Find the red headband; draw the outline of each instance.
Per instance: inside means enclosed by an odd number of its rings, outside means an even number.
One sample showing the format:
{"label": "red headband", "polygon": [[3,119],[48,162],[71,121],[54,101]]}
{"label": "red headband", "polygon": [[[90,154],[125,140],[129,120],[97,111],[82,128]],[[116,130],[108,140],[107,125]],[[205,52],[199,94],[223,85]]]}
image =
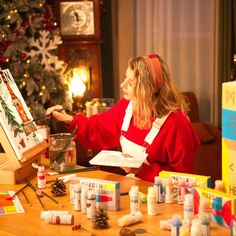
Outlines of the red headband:
{"label": "red headband", "polygon": [[159,60],[155,54],[151,54],[151,55],[144,56],[145,61],[149,66],[151,70],[151,72],[153,76],[154,82],[155,82],[157,91],[159,91],[163,83],[163,81],[162,70],[161,65]]}

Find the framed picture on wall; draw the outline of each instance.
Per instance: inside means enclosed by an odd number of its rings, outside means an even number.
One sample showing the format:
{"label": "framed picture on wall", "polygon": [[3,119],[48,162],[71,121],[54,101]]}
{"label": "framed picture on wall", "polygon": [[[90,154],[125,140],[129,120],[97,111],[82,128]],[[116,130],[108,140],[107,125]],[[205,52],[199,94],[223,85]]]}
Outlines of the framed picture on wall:
{"label": "framed picture on wall", "polygon": [[72,39],[70,38],[79,39],[99,39],[100,35],[100,23],[99,0],[59,0],[55,2],[55,13],[61,32],[62,38],[66,39],[67,38]]}

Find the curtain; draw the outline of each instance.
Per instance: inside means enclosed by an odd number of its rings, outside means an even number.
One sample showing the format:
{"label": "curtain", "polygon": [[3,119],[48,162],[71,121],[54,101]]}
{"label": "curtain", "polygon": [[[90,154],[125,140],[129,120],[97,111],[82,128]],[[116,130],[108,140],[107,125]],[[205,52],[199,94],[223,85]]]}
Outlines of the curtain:
{"label": "curtain", "polygon": [[181,91],[194,91],[198,100],[200,111],[200,117],[201,121],[205,121],[214,122],[212,111],[214,105],[213,101],[217,95],[215,93],[215,86],[217,78],[215,74],[216,61],[215,61],[217,41],[216,28],[216,17],[217,1],[213,0],[135,0],[134,5],[134,56],[145,55],[153,52],[159,54],[168,64],[177,86]]}

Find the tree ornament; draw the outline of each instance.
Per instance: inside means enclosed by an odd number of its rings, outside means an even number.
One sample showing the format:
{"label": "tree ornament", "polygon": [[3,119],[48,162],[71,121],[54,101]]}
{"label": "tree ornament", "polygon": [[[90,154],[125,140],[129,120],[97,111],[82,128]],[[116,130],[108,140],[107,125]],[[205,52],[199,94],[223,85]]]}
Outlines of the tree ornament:
{"label": "tree ornament", "polygon": [[63,181],[63,180],[57,178],[56,181],[55,179],[51,185],[51,193],[57,196],[61,196],[65,194],[66,190],[66,185]]}
{"label": "tree ornament", "polygon": [[109,227],[109,226],[108,222],[109,218],[107,214],[104,209],[100,208],[96,211],[95,216],[92,220],[93,224],[93,227],[97,229],[104,229]]}

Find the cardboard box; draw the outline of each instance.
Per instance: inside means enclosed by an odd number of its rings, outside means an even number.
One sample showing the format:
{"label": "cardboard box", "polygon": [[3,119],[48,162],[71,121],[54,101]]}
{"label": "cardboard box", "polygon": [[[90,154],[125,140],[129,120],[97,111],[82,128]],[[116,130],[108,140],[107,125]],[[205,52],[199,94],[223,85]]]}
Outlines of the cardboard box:
{"label": "cardboard box", "polygon": [[236,198],[235,196],[212,189],[204,187],[198,186],[194,188],[194,213],[196,214],[198,213],[199,205],[200,198],[204,198],[208,199],[212,218],[213,221],[221,225],[228,227],[230,227],[232,219],[236,218],[235,217],[236,211]]}
{"label": "cardboard box", "polygon": [[200,186],[210,187],[211,185],[211,178],[210,176],[206,176],[190,174],[178,172],[165,171],[161,171],[159,174],[159,175],[162,179],[166,179],[171,177],[174,182],[174,185],[178,185],[181,181],[185,181],[187,183],[193,181],[191,180],[195,181],[196,185],[202,185]]}
{"label": "cardboard box", "polygon": [[229,82],[223,83],[222,92],[222,178],[225,183],[227,192],[236,195],[236,81]]}
{"label": "cardboard box", "polygon": [[82,188],[87,187],[90,189],[95,190],[96,194],[96,205],[106,210],[116,211],[120,209],[120,182],[115,181],[101,180],[97,179],[80,177],[76,176],[77,177],[72,177],[70,180],[70,203],[74,205],[74,186],[76,183],[80,183]]}

